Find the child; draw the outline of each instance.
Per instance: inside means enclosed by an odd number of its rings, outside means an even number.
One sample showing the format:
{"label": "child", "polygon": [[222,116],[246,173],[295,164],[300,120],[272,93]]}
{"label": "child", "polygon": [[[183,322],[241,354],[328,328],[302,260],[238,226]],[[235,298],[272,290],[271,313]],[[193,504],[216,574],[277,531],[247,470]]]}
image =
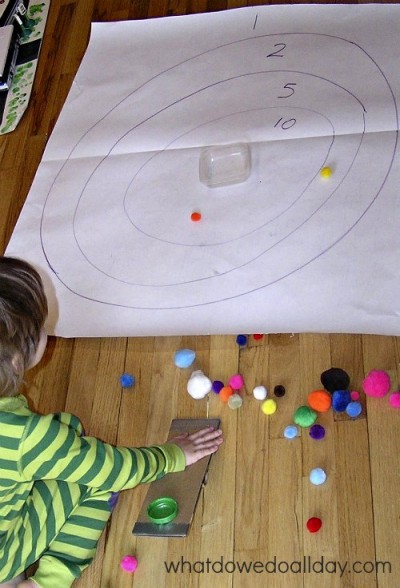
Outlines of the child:
{"label": "child", "polygon": [[[181,435],[168,444],[144,448],[115,447],[91,437],[84,437],[80,421],[71,414],[61,413],[42,416],[29,410],[26,399],[18,393],[25,371],[39,362],[45,349],[47,338],[43,327],[47,314],[47,303],[41,280],[37,272],[24,261],[0,256],[0,588],[68,588],[94,558],[98,540],[110,515],[118,491],[158,479],[167,473],[180,471],[202,458],[215,452],[223,441],[221,431],[207,428],[190,435]],[[24,580],[24,570],[35,561],[40,561],[34,577]]]}

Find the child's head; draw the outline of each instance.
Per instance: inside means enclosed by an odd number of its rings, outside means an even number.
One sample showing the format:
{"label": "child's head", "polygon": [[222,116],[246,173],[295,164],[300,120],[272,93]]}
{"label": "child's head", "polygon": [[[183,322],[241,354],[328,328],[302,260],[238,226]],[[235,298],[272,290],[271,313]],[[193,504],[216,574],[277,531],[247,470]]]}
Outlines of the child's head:
{"label": "child's head", "polygon": [[22,382],[25,370],[34,365],[45,341],[44,332],[44,323],[47,316],[47,302],[41,278],[35,269],[28,263],[18,259],[7,257],[0,257],[0,396],[12,396],[18,393]]}

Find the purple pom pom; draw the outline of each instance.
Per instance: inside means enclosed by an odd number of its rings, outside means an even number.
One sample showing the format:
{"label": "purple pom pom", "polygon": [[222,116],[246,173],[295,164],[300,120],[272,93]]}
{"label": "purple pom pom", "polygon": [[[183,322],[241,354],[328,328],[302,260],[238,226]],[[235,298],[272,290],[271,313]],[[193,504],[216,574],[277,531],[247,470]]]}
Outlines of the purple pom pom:
{"label": "purple pom pom", "polygon": [[212,389],[214,393],[219,394],[219,393],[224,386],[224,383],[221,381],[216,380],[212,382]]}
{"label": "purple pom pom", "polygon": [[310,437],[314,439],[315,440],[320,440],[324,438],[325,436],[325,429],[322,425],[316,424],[315,424],[311,426],[309,433]]}
{"label": "purple pom pom", "polygon": [[116,505],[118,501],[120,493],[118,492],[112,492],[111,495],[108,500],[108,505],[111,511],[112,512]]}

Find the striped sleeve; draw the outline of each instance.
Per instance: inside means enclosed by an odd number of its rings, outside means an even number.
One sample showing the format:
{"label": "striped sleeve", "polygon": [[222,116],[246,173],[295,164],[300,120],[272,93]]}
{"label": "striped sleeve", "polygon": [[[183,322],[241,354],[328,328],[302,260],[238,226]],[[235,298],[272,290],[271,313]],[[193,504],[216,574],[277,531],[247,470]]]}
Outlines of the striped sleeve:
{"label": "striped sleeve", "polygon": [[20,447],[20,474],[25,481],[55,479],[82,484],[87,486],[116,492],[125,489],[132,488],[141,483],[149,483],[171,472],[182,471],[185,467],[185,457],[183,452],[175,443],[143,448],[115,447],[92,437],[80,437],[76,430],[57,419],[54,415],[32,415]]}

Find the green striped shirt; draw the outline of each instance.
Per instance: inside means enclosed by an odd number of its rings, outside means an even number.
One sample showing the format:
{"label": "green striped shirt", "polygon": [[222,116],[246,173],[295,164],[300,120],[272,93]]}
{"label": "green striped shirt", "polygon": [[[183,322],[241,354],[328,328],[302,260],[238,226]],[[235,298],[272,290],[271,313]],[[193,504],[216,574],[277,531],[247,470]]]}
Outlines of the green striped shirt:
{"label": "green striped shirt", "polygon": [[36,480],[56,479],[114,492],[134,487],[141,483],[149,483],[168,473],[182,471],[185,467],[185,457],[183,452],[175,443],[143,448],[116,447],[92,437],[81,436],[83,431],[81,423],[76,417],[68,413],[60,413],[41,416],[29,410],[26,399],[21,395],[13,398],[0,398],[0,534],[8,531],[13,525]]}

